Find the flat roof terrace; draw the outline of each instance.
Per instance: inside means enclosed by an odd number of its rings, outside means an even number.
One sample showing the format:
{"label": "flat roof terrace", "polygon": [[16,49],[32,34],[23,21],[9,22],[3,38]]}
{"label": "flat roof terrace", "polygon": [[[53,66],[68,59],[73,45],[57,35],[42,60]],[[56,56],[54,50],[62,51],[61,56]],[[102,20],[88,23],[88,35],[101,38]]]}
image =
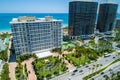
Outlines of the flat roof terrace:
{"label": "flat roof terrace", "polygon": [[45,18],[37,18],[33,16],[20,16],[22,17],[14,18],[13,18],[11,22],[10,23],[10,24],[15,23],[26,23],[39,22],[49,22],[58,21],[62,22],[62,20],[53,19],[53,17],[51,16],[45,16]]}

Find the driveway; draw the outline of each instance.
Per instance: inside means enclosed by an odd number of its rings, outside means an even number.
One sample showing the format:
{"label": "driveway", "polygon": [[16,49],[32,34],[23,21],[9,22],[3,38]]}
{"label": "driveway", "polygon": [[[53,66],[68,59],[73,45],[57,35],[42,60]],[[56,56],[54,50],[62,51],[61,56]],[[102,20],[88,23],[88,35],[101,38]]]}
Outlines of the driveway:
{"label": "driveway", "polygon": [[37,78],[35,74],[35,72],[33,68],[32,63],[34,60],[35,59],[30,58],[32,59],[26,60],[21,64],[25,65],[26,63],[27,71],[31,72],[29,73],[28,74],[28,80],[37,80]]}

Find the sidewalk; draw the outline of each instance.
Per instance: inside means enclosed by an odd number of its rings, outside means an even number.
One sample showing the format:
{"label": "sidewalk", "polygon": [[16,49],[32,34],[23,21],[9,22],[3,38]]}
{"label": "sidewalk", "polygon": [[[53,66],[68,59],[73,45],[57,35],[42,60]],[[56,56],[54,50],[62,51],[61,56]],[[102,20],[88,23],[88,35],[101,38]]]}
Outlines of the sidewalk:
{"label": "sidewalk", "polygon": [[17,63],[15,62],[11,63],[9,63],[9,71],[10,73],[9,74],[10,80],[16,80],[15,75],[15,68],[17,67]]}
{"label": "sidewalk", "polygon": [[26,63],[27,71],[27,72],[31,72],[29,73],[28,74],[28,80],[37,80],[37,78],[35,74],[35,72],[33,68],[32,63],[34,60],[35,59],[30,58],[32,59],[26,60],[21,64],[25,65]]}

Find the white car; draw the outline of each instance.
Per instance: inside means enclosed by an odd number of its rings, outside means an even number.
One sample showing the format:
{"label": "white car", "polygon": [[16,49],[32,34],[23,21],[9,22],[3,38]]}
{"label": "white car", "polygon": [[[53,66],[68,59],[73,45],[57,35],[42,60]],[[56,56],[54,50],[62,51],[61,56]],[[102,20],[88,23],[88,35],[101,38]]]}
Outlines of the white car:
{"label": "white car", "polygon": [[67,78],[67,80],[72,80],[69,78]]}

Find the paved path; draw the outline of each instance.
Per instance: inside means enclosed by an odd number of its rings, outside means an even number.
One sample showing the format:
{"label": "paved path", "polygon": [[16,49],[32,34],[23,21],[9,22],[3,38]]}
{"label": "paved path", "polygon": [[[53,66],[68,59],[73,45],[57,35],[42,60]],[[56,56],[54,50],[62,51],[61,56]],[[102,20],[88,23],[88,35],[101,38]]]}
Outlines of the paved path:
{"label": "paved path", "polygon": [[37,78],[35,74],[35,72],[33,68],[32,63],[34,60],[35,59],[30,58],[32,59],[27,60],[22,63],[23,65],[26,64],[27,70],[27,71],[31,71],[30,72],[28,75],[28,80],[37,80]]}
{"label": "paved path", "polygon": [[17,67],[17,63],[15,62],[11,63],[9,63],[9,73],[10,71],[9,76],[11,80],[16,80],[15,75],[15,68]]}
{"label": "paved path", "polygon": [[[57,53],[53,53],[52,56],[54,57],[58,57],[59,56],[62,60],[63,58],[63,60],[66,64],[67,69],[68,67],[68,71],[70,71],[76,68],[75,67],[74,65],[69,63],[68,60],[67,60],[61,55]],[[64,54],[70,54],[68,52]]]}
{"label": "paved path", "polygon": [[75,67],[75,66],[71,64],[65,59],[64,60],[65,64],[66,62],[66,66],[68,69],[68,71],[70,71],[76,68]]}

